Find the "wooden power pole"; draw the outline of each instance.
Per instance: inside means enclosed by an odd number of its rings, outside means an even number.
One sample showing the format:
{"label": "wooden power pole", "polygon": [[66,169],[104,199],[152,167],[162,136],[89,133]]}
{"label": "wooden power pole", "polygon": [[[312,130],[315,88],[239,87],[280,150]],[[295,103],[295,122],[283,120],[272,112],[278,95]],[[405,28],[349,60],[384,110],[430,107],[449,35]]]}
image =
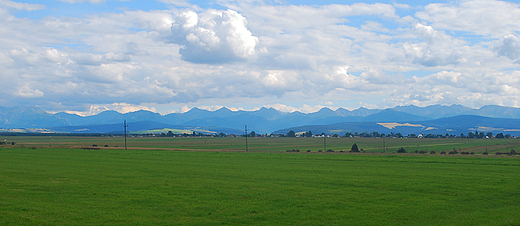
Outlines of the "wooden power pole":
{"label": "wooden power pole", "polygon": [[126,120],[124,120],[124,134],[125,146],[125,150],[127,150],[127,134],[126,132],[128,125],[126,124]]}

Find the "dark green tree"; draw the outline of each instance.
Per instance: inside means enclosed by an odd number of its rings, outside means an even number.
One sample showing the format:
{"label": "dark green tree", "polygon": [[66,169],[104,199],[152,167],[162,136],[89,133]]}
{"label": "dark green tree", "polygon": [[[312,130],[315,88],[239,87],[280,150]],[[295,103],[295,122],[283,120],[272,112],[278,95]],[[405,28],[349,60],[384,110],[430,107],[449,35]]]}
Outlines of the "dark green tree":
{"label": "dark green tree", "polygon": [[360,152],[358,147],[356,143],[352,145],[351,152]]}
{"label": "dark green tree", "polygon": [[289,137],[296,137],[296,135],[294,131],[292,130],[288,132],[286,136]]}

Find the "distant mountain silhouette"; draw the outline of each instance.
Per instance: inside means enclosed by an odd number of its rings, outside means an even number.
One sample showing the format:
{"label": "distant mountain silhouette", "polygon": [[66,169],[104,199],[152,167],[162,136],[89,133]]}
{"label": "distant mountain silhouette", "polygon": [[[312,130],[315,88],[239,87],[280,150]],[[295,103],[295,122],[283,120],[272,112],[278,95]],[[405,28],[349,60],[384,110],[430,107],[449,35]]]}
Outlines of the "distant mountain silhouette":
{"label": "distant mountain silhouette", "polygon": [[[391,132],[395,131],[410,132],[429,132],[457,134],[464,133],[480,128],[488,129],[492,131],[503,131],[512,134],[516,132],[514,119],[520,119],[520,109],[493,105],[483,107],[479,109],[473,109],[458,105],[445,106],[437,105],[422,107],[411,105],[385,109],[372,109],[360,108],[352,111],[342,108],[335,110],[325,108],[313,113],[306,113],[296,112],[288,113],[265,107],[254,111],[233,111],[225,107],[215,111],[210,111],[198,108],[194,108],[184,113],[174,113],[165,115],[143,110],[123,114],[115,111],[105,111],[95,115],[85,117],[62,112],[54,114],[50,114],[37,107],[0,107],[0,128],[8,129],[19,128],[55,128],[56,131],[73,133],[81,131],[97,131],[101,133],[108,133],[121,130],[121,125],[125,120],[129,123],[137,123],[133,130],[140,128],[152,129],[175,128],[193,128],[197,127],[212,128],[219,132],[242,134],[246,124],[250,132],[254,131],[258,134],[287,131],[288,128],[299,128],[307,131],[311,128],[319,128],[324,131],[331,130],[340,131],[374,132]],[[390,129],[379,123],[424,124],[424,131],[417,127],[398,126]],[[510,119],[514,121],[505,120]]]}
{"label": "distant mountain silhouette", "polygon": [[443,135],[447,134],[460,136],[460,134],[466,135],[470,132],[482,132],[486,133],[490,132],[495,135],[499,133],[508,134],[515,136],[520,136],[520,119],[491,118],[487,117],[470,115],[457,116],[425,121],[401,121],[401,123],[367,122],[349,122],[325,125],[312,125],[288,128],[275,131],[274,134],[286,134],[290,131],[300,132],[311,131],[315,134],[334,134],[343,135],[348,132],[352,133],[356,132],[360,133],[365,132],[375,132],[388,134],[393,133],[401,133],[402,135],[415,134],[438,134]]}

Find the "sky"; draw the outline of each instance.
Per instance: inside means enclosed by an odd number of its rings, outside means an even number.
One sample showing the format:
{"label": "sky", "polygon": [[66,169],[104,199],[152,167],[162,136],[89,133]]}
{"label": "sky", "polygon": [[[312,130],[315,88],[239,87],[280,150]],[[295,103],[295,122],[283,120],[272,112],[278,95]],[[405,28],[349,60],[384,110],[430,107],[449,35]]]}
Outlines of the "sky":
{"label": "sky", "polygon": [[473,109],[488,105],[520,107],[520,3],[516,1],[483,0],[425,1],[398,0],[392,1],[346,1],[224,0],[202,1],[177,0],[137,1],[86,0],[32,0],[22,1],[0,0],[0,107],[37,106],[49,112],[67,112],[87,116],[111,109],[124,113],[143,109],[163,114],[187,111],[194,107],[210,110],[226,107],[233,110],[254,110],[265,107],[287,112],[314,112],[324,107],[354,110],[359,108],[380,109],[411,105],[419,106],[459,104]]}

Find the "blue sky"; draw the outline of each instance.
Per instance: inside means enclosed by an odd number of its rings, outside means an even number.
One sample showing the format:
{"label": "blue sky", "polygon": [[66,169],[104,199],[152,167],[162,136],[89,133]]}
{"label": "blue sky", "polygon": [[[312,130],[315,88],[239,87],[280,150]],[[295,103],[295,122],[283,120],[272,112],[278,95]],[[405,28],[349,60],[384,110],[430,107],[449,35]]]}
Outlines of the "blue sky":
{"label": "blue sky", "polygon": [[446,105],[459,104],[475,108],[492,104],[520,108],[520,15],[520,4],[515,1],[481,0],[429,1],[311,1],[243,0],[188,1],[184,0],[136,1],[81,0],[28,1],[0,0],[0,69],[0,79],[9,83],[0,83],[0,106],[36,105],[50,112],[64,111],[84,115],[96,114],[107,109],[125,112],[143,109],[161,113],[182,112],[194,107],[215,110],[224,106],[236,110],[252,110],[267,106],[289,112],[295,111],[312,112],[324,107],[354,109],[361,107],[384,108],[406,105],[426,106],[436,104]]}

